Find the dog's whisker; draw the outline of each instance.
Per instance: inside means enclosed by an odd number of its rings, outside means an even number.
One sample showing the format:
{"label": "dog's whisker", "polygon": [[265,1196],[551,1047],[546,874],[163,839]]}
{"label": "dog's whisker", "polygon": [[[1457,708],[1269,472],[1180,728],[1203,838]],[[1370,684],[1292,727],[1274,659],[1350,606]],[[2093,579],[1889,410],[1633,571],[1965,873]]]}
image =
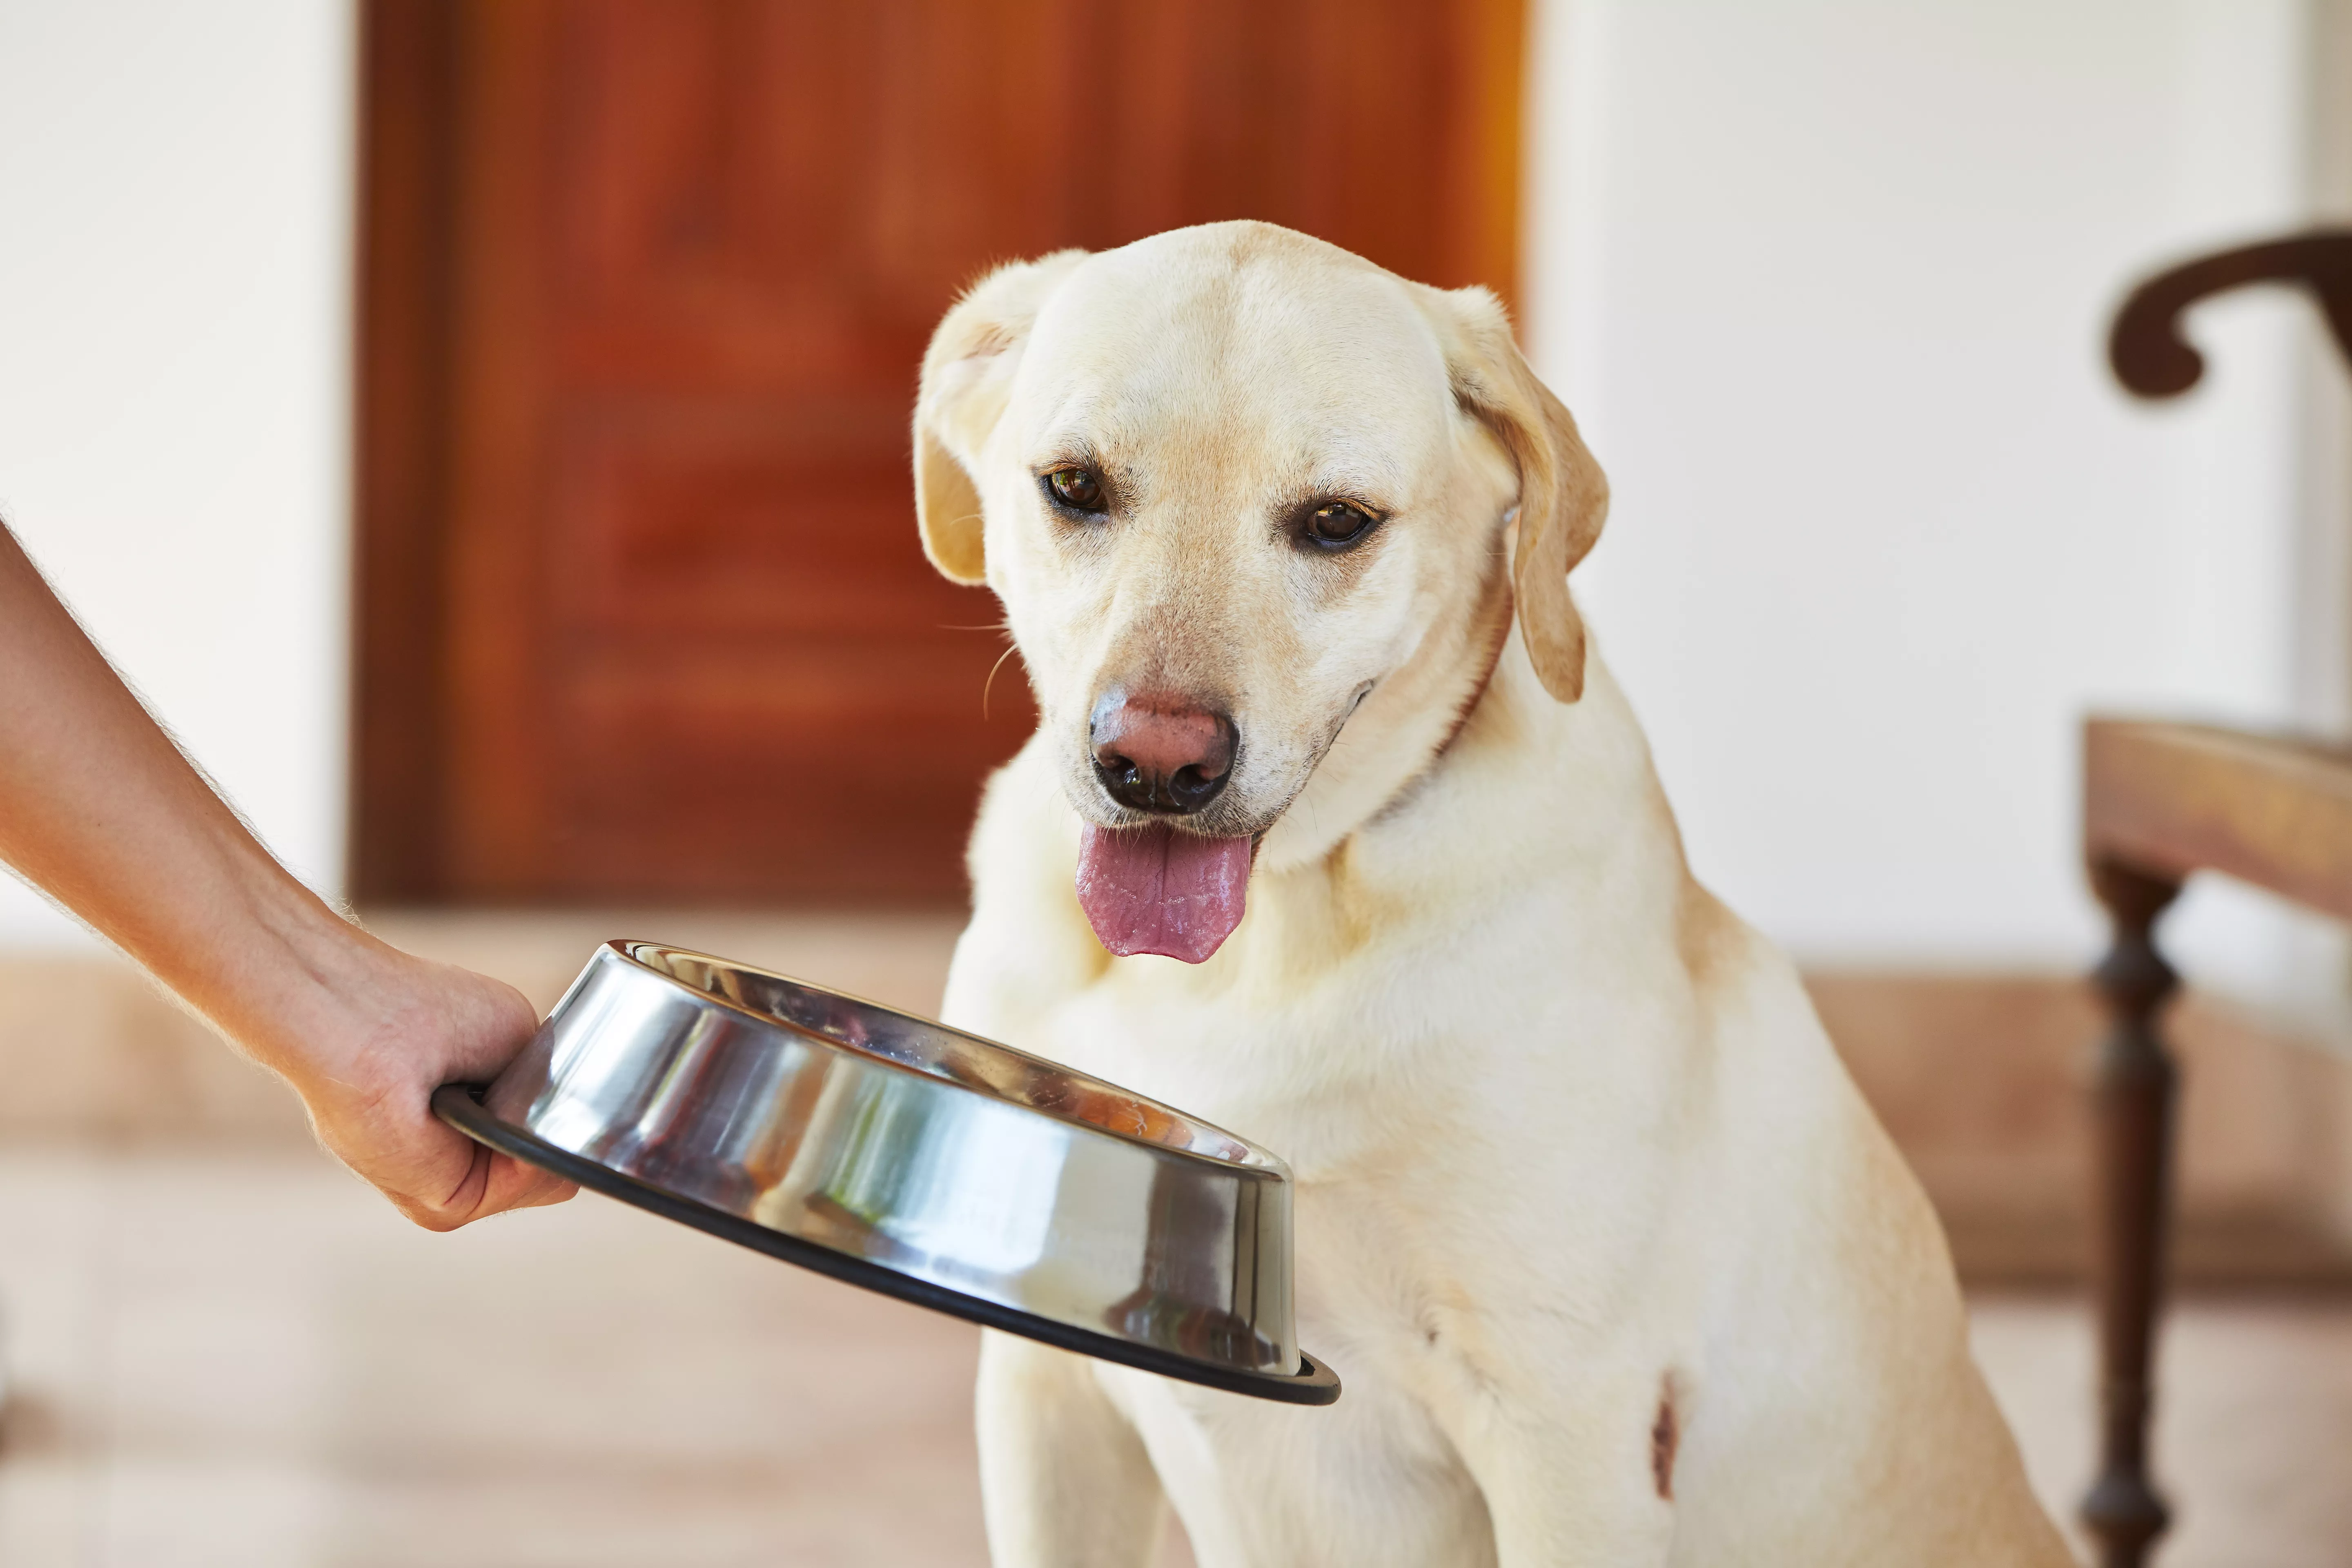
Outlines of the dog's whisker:
{"label": "dog's whisker", "polygon": [[990,718],[990,698],[994,679],[1004,662],[1017,651],[1017,646],[1010,642],[992,666],[983,685],[983,723]]}

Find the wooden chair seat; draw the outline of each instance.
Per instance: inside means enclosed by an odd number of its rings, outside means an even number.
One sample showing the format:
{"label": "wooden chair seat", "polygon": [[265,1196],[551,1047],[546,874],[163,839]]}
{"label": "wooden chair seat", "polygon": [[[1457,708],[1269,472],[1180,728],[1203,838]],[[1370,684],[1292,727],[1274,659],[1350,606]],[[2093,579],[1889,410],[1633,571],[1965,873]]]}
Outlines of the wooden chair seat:
{"label": "wooden chair seat", "polygon": [[2352,749],[2209,725],[2103,718],[2084,725],[2084,843],[2092,859],[2116,861],[2177,880],[2200,869],[2221,872],[2329,914],[2352,921]]}

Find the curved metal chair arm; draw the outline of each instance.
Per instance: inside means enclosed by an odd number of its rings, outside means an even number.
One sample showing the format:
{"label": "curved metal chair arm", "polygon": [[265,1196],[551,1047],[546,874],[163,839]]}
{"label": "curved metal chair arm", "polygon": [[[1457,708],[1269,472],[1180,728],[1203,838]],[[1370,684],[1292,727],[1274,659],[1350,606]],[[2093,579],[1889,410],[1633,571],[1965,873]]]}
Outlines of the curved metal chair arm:
{"label": "curved metal chair arm", "polygon": [[2115,319],[2108,342],[2109,362],[2118,380],[2133,393],[2150,399],[2173,396],[2195,385],[2204,371],[2204,358],[2181,332],[2181,318],[2189,307],[2211,296],[2256,283],[2294,284],[2308,289],[2322,310],[2340,352],[2352,362],[2352,228],[2320,229],[2224,251],[2181,264],[2145,280],[2133,289]]}

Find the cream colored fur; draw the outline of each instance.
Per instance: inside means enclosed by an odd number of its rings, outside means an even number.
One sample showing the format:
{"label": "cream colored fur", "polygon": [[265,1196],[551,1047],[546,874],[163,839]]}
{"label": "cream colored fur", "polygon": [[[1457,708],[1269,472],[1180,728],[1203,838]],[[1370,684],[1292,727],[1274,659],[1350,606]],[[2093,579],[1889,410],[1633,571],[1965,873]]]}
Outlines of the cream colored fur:
{"label": "cream colored fur", "polygon": [[[1934,1214],[1840,1066],[1789,963],[1693,881],[1636,720],[1584,635],[1561,580],[1599,531],[1606,491],[1566,416],[1525,370],[1490,295],[1422,289],[1324,244],[1263,225],[1228,223],[1000,269],[950,312],[927,359],[916,425],[925,544],[944,571],[995,588],[1038,690],[1040,730],[989,786],[971,849],[976,911],[954,959],[946,1017],[1182,1107],[1279,1152],[1296,1171],[1300,1339],[1346,1379],[1337,1406],[1300,1410],[1197,1389],[992,1333],[984,1348],[978,1416],[990,1539],[1001,1568],[1113,1568],[1149,1563],[1165,1496],[1209,1568],[2065,1563],[1967,1348],[1962,1307]],[[1209,963],[1108,956],[1072,893],[1081,816],[1117,822],[1087,767],[1087,710],[1106,683],[1145,681],[1228,703],[1243,739],[1213,830],[1264,832],[1244,921]],[[1385,521],[1355,552],[1320,557],[1281,533],[1284,510],[1325,493],[1368,501]],[[1107,522],[1075,524],[1041,500],[1039,475],[1075,460],[1101,469],[1122,501]]]}

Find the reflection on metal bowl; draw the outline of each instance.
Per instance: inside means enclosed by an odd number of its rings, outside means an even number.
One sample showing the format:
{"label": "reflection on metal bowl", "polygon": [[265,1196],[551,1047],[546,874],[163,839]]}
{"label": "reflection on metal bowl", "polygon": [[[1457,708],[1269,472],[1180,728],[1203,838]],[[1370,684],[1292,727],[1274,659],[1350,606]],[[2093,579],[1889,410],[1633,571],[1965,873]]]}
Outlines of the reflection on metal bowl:
{"label": "reflection on metal bowl", "polygon": [[1274,1155],[1179,1111],[1055,1064],[910,1015],[752,968],[649,942],[612,942],[600,948],[527,1048],[485,1093],[451,1085],[436,1096],[436,1110],[470,1136],[615,1197],[833,1276],[1056,1345],[1234,1392],[1307,1405],[1337,1398],[1338,1378],[1298,1350],[1293,1323],[1290,1173]]}

